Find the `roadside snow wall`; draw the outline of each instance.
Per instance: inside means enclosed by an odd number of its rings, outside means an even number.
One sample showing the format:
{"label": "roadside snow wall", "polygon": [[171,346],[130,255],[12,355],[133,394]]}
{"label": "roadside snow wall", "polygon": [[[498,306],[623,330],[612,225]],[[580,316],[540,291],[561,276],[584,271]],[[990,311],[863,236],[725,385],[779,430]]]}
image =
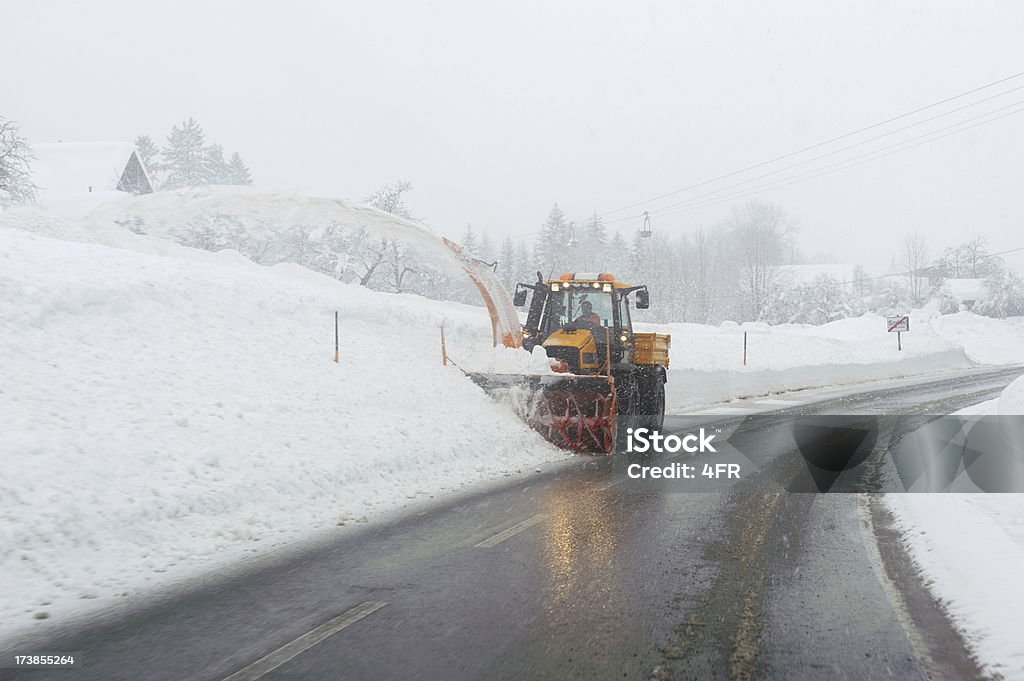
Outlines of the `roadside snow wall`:
{"label": "roadside snow wall", "polygon": [[[0,478],[0,636],[62,622],[79,609],[107,607],[168,583],[240,561],[341,526],[380,517],[408,503],[566,458],[452,367],[442,367],[438,327],[445,320],[450,351],[457,356],[491,345],[491,330],[483,308],[380,293],[341,283],[295,265],[257,266],[234,252],[209,253],[126,232],[115,237],[122,247],[64,241],[3,227],[13,221],[86,240],[96,237],[73,226],[18,211],[4,211],[0,227],[0,455],[8,474]],[[334,364],[334,311],[340,312],[341,363]]]}
{"label": "roadside snow wall", "polygon": [[[897,336],[886,331],[884,318],[873,314],[819,326],[726,323],[718,327],[694,324],[638,325],[641,330],[672,334],[669,380],[666,388],[667,410],[674,413],[736,399],[811,388],[843,385],[967,368],[984,363],[1024,363],[1024,327],[1019,320],[990,320],[966,313],[944,317],[925,312],[911,316],[911,332],[902,335],[902,351],[897,349]],[[743,364],[744,331],[747,335],[747,366]]]}

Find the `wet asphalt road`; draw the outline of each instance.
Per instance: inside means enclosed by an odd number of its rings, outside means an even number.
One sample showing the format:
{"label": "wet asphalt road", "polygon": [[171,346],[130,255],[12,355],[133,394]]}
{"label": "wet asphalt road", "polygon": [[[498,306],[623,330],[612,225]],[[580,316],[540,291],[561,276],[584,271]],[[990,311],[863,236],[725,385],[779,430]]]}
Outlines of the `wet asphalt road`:
{"label": "wet asphalt road", "polygon": [[[849,395],[746,419],[735,416],[668,417],[664,432],[685,432],[714,422],[727,433],[743,421],[742,435],[758,445],[677,460],[691,463],[741,461],[749,470],[737,485],[699,481],[679,494],[624,481],[623,470],[631,457],[577,458],[553,472],[458,500],[300,552],[227,580],[212,579],[184,595],[150,609],[37,643],[38,650],[83,651],[81,670],[0,670],[2,679],[178,679],[221,681],[308,679],[877,679],[981,678],[962,644],[910,569],[881,507],[860,494],[802,494],[779,492],[806,470],[792,443],[780,435],[794,418],[812,414],[911,413],[923,420],[993,396],[1023,370],[1017,368]],[[301,651],[303,635],[345,614],[340,628]],[[253,663],[289,644],[263,676]]]}

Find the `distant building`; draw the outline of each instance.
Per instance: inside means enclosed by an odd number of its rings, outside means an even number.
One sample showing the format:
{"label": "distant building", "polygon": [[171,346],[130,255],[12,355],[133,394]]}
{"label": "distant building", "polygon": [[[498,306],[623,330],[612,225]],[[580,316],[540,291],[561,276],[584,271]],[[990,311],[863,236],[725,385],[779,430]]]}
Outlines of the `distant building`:
{"label": "distant building", "polygon": [[69,143],[58,142],[32,145],[36,159],[32,162],[33,180],[38,187],[37,204],[45,210],[68,219],[81,219],[97,205],[126,194],[144,194],[153,192],[152,182],[132,143],[128,142],[103,142]]}
{"label": "distant building", "polygon": [[984,283],[985,279],[975,278],[949,278],[944,281],[954,299],[965,309],[970,310],[976,301],[983,298],[985,290]]}

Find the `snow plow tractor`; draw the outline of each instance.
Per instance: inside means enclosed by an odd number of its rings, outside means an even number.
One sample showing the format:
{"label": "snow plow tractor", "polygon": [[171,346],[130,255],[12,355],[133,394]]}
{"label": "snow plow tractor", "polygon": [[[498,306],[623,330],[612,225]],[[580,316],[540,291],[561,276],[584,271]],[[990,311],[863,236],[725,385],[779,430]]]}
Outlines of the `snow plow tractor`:
{"label": "snow plow tractor", "polygon": [[544,281],[539,272],[536,284],[518,283],[513,302],[519,308],[529,303],[527,318],[522,330],[522,347],[530,352],[537,346],[543,347],[551,361],[553,373],[535,375],[470,373],[471,378],[490,393],[512,392],[527,423],[555,445],[573,451],[613,454],[620,433],[630,426],[659,430],[663,425],[670,335],[634,332],[630,314],[631,301],[640,310],[650,306],[647,286],[633,286],[606,273],[568,273],[553,281]]}

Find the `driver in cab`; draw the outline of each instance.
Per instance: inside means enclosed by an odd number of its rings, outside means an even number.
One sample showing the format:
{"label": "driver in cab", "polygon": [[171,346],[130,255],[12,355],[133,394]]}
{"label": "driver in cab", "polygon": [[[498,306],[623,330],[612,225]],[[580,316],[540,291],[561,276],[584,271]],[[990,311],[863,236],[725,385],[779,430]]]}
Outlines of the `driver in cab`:
{"label": "driver in cab", "polygon": [[593,330],[601,327],[601,319],[599,315],[594,312],[592,302],[585,300],[580,303],[580,315],[574,320],[574,324],[585,327],[589,327]]}

